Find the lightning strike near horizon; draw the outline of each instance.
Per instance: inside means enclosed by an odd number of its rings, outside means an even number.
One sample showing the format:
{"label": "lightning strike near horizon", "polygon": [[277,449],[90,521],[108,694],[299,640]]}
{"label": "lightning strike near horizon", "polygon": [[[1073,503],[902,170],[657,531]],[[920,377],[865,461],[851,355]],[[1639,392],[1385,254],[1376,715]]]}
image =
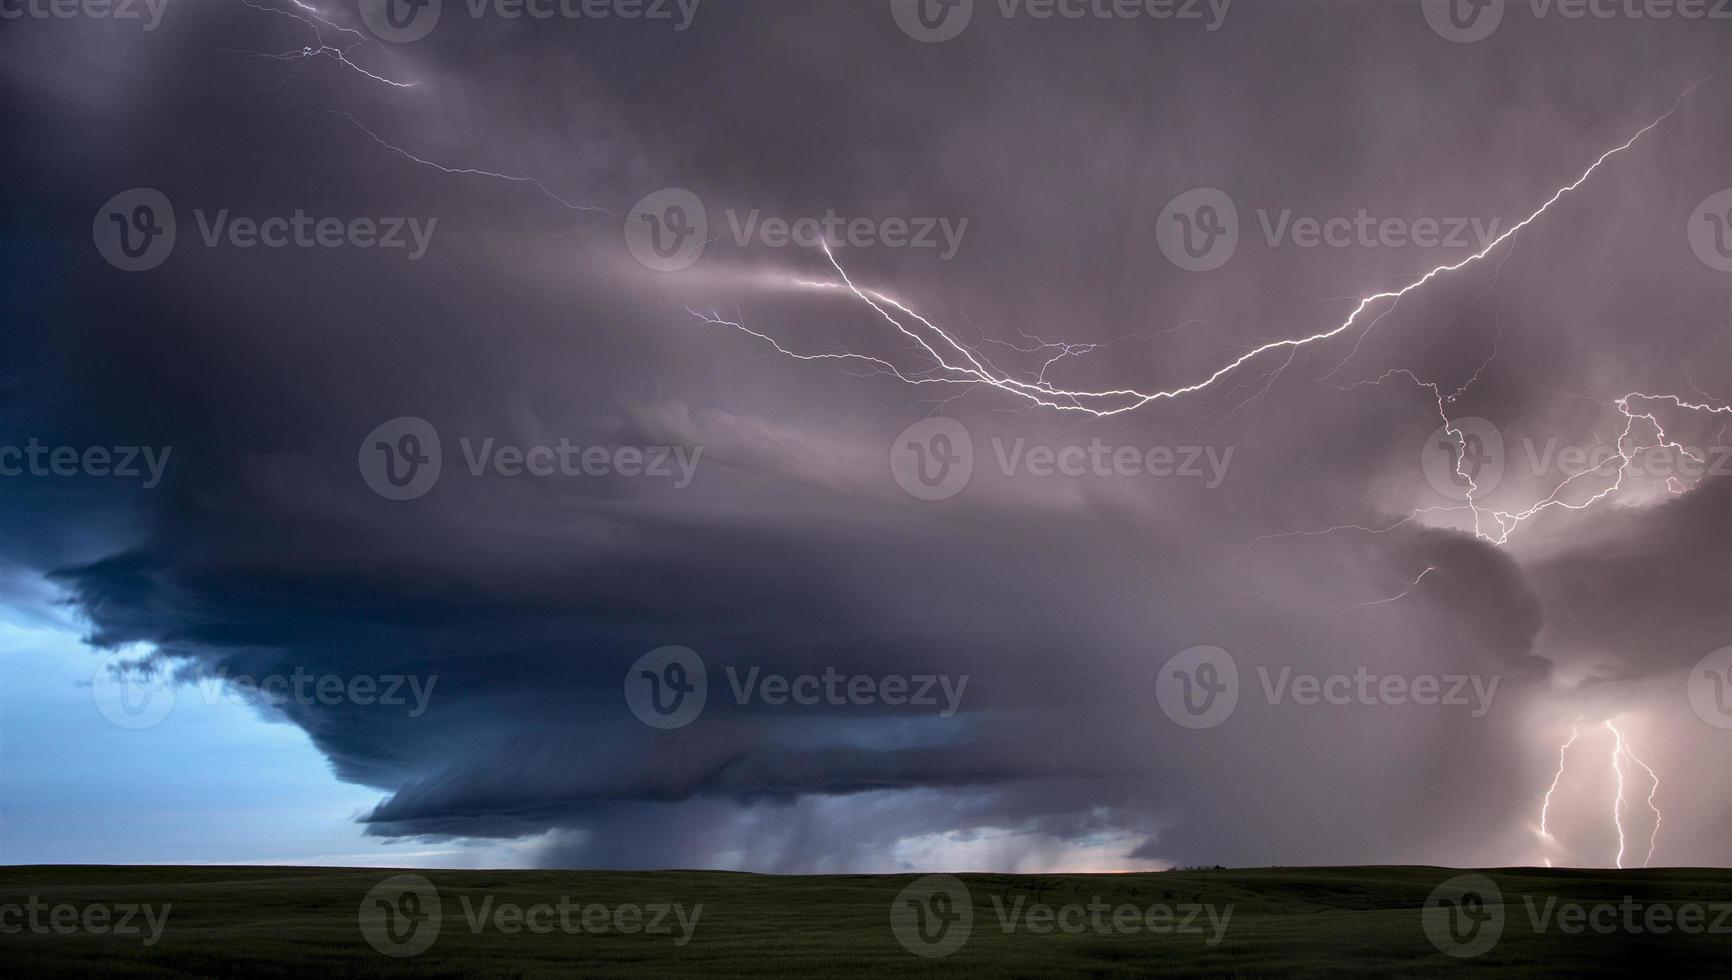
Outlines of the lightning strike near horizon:
{"label": "lightning strike near horizon", "polygon": [[1553,779],[1545,795],[1540,812],[1539,833],[1545,837],[1556,840],[1548,828],[1548,815],[1553,796],[1565,774],[1567,750],[1579,739],[1579,727],[1572,724],[1570,738],[1559,748],[1558,766]]}
{"label": "lightning strike near horizon", "polygon": [[[1608,759],[1615,789],[1612,805],[1612,823],[1618,839],[1617,849],[1613,857],[1613,867],[1622,868],[1628,848],[1624,814],[1633,808],[1627,800],[1627,762],[1639,767],[1647,774],[1650,786],[1644,802],[1654,818],[1642,866],[1647,868],[1653,857],[1663,816],[1655,800],[1660,786],[1660,778],[1654,769],[1634,754],[1624,732],[1608,718],[1600,724],[1612,734],[1613,739]],[[1572,725],[1569,738],[1559,747],[1557,768],[1541,803],[1538,835],[1555,843],[1561,843],[1549,826],[1550,811],[1556,791],[1566,775],[1568,750],[1581,738],[1580,725]],[[1543,858],[1547,867],[1553,866],[1550,858]]]}
{"label": "lightning strike near horizon", "polygon": [[1626,848],[1621,812],[1629,807],[1625,800],[1625,774],[1620,758],[1633,762],[1647,772],[1651,780],[1651,786],[1646,802],[1654,816],[1654,825],[1646,858],[1643,863],[1644,868],[1651,861],[1662,816],[1654,800],[1659,788],[1659,778],[1652,768],[1633,755],[1622,731],[1608,719],[1603,724],[1616,736],[1612,760],[1613,767],[1616,774],[1617,796],[1613,807],[1614,819],[1619,835],[1619,848],[1616,867],[1623,868],[1622,861]]}

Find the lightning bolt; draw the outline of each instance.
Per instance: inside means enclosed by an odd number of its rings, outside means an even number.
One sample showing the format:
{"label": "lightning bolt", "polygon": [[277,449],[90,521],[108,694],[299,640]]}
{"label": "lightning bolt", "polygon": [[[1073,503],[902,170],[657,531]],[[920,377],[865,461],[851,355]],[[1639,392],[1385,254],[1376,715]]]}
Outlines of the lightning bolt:
{"label": "lightning bolt", "polygon": [[1660,781],[1657,773],[1643,761],[1627,751],[1627,756],[1644,770],[1650,778],[1651,782],[1650,790],[1646,798],[1646,803],[1654,816],[1654,822],[1650,836],[1649,845],[1643,863],[1643,867],[1648,867],[1654,853],[1663,816],[1654,799],[1659,791]]}
{"label": "lightning bolt", "polygon": [[[313,31],[313,41],[296,49],[276,53],[251,50],[223,49],[227,52],[251,57],[293,63],[294,69],[275,87],[280,88],[299,74],[306,64],[318,58],[328,58],[373,81],[401,89],[413,88],[418,83],[397,81],[368,70],[350,59],[349,51],[370,41],[361,31],[335,23],[313,6],[300,0],[288,0],[298,11],[260,4],[254,0],[239,0],[246,7],[294,19]],[[340,34],[352,35],[355,39],[339,46],[328,42],[324,33],[326,27]]]}
{"label": "lightning bolt", "polygon": [[[1559,748],[1557,770],[1542,803],[1539,822],[1539,835],[1555,841],[1556,839],[1548,830],[1548,816],[1552,799],[1565,773],[1567,751],[1579,737],[1579,726],[1572,725],[1569,739]],[[1551,865],[1548,858],[1547,865]]]}
{"label": "lightning bolt", "polygon": [[[1605,151],[1569,183],[1559,188],[1529,215],[1503,231],[1479,251],[1453,263],[1436,266],[1400,288],[1362,296],[1345,320],[1306,336],[1278,339],[1255,345],[1192,383],[1149,392],[1128,388],[1092,390],[1060,387],[1044,378],[1044,370],[1033,380],[1022,380],[992,368],[976,350],[903,301],[881,291],[856,286],[825,240],[818,243],[842,289],[865,304],[922,351],[932,364],[917,372],[898,372],[899,376],[921,378],[920,383],[988,385],[1042,408],[1106,417],[1133,411],[1158,401],[1173,400],[1209,389],[1245,365],[1269,353],[1284,349],[1299,349],[1324,342],[1351,330],[1367,310],[1384,301],[1396,301],[1443,275],[1481,261],[1547,212],[1555,203],[1590,179],[1606,161],[1626,150],[1678,111],[1684,100],[1708,79],[1700,80],[1681,93],[1669,109],[1619,145]],[[838,283],[788,280],[799,287],[834,290]],[[717,319],[693,313],[713,324]]]}
{"label": "lightning bolt", "polygon": [[1621,730],[1608,719],[1603,723],[1615,736],[1612,764],[1617,777],[1617,798],[1613,806],[1614,819],[1619,835],[1619,848],[1616,867],[1622,867],[1622,860],[1626,849],[1621,812],[1629,807],[1625,800],[1625,787],[1624,768],[1619,759],[1626,759],[1641,767],[1649,776],[1651,785],[1646,801],[1655,818],[1646,858],[1643,863],[1644,868],[1651,860],[1656,843],[1662,814],[1653,800],[1659,789],[1659,778],[1654,770],[1632,753]]}
{"label": "lightning bolt", "polygon": [[505,182],[530,186],[539,191],[543,196],[568,210],[599,213],[618,218],[623,216],[605,208],[574,203],[552,191],[538,178],[472,168],[455,168],[418,156],[399,146],[388,142],[349,113],[335,108],[326,110],[344,118],[368,136],[379,145],[415,163],[447,174],[485,177]]}
{"label": "lightning bolt", "polygon": [[[1601,724],[1614,736],[1608,760],[1616,792],[1612,801],[1612,822],[1619,841],[1613,859],[1614,866],[1621,869],[1629,847],[1626,835],[1625,814],[1634,807],[1627,801],[1629,764],[1639,767],[1647,776],[1650,785],[1644,802],[1653,816],[1653,823],[1642,867],[1649,867],[1655,850],[1663,816],[1655,800],[1660,788],[1660,778],[1655,770],[1634,754],[1622,730],[1609,718]],[[1567,751],[1580,737],[1580,725],[1572,725],[1569,739],[1564,742],[1558,751],[1558,765],[1541,805],[1538,834],[1542,837],[1555,843],[1559,840],[1549,829],[1549,812],[1556,792],[1566,773]],[[1551,859],[1545,858],[1546,867],[1552,866]]]}
{"label": "lightning bolt", "polygon": [[1615,741],[1611,759],[1611,765],[1616,778],[1617,794],[1613,804],[1612,812],[1614,824],[1618,835],[1618,849],[1614,866],[1621,869],[1626,846],[1622,821],[1622,812],[1625,806],[1624,799],[1625,784],[1623,767],[1619,763],[1624,750],[1622,734],[1608,719],[1604,724],[1615,734]]}
{"label": "lightning bolt", "polygon": [[[1626,423],[1614,446],[1618,463],[1612,482],[1578,502],[1568,502],[1560,496],[1579,480],[1594,476],[1611,463],[1610,458],[1598,467],[1572,474],[1561,482],[1544,498],[1520,511],[1505,511],[1483,507],[1474,500],[1479,487],[1462,468],[1466,461],[1465,437],[1449,418],[1440,395],[1438,403],[1448,433],[1456,444],[1455,471],[1469,486],[1465,505],[1474,514],[1474,534],[1501,546],[1521,524],[1551,507],[1580,511],[1622,489],[1625,478],[1641,453],[1664,448],[1674,450],[1700,464],[1706,463],[1704,459],[1670,437],[1653,411],[1638,411],[1632,407],[1632,401],[1669,402],[1681,410],[1732,416],[1732,406],[1687,402],[1677,395],[1630,392],[1614,400],[1615,407]],[[1640,441],[1635,433],[1637,421],[1647,422],[1654,430],[1653,441]],[[1674,493],[1684,492],[1681,484],[1675,477],[1668,480],[1668,489]],[[1482,515],[1496,522],[1496,533],[1492,533],[1481,521]],[[1422,382],[1436,391],[1435,384]],[[1451,508],[1425,508],[1431,510]]]}
{"label": "lightning bolt", "polygon": [[1347,607],[1348,610],[1352,610],[1372,606],[1392,603],[1404,598],[1412,592],[1427,575],[1437,570],[1435,566],[1429,566],[1422,570],[1407,588],[1399,594],[1389,597],[1361,602]]}

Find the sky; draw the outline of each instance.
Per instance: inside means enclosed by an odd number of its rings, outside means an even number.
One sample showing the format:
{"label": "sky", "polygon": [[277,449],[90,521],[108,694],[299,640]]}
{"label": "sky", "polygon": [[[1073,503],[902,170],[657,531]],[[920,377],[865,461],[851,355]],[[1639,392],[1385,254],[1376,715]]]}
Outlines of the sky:
{"label": "sky", "polygon": [[165,0],[121,7],[0,1],[5,356],[0,358],[0,861],[742,869],[770,872],[1135,870],[1198,865],[1732,866],[1732,44],[1732,17],[1650,5],[1274,2],[1167,4],[867,2],[530,3],[375,0]]}

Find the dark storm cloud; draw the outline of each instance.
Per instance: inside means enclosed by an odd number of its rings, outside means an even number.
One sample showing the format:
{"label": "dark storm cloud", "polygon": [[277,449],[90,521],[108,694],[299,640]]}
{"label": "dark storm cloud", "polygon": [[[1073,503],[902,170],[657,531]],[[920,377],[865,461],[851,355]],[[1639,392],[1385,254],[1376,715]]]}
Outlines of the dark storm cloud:
{"label": "dark storm cloud", "polygon": [[[964,335],[1123,343],[1053,369],[1066,384],[1148,387],[1186,383],[1267,337],[1305,335],[1339,322],[1358,293],[1397,286],[1464,251],[1268,246],[1261,223],[1292,214],[1520,218],[1726,62],[1726,25],[1510,24],[1474,46],[1443,42],[1408,4],[1240,4],[1217,32],[1153,23],[982,21],[945,45],[911,42],[877,4],[703,4],[692,27],[454,20],[415,44],[358,47],[355,62],[416,88],[396,90],[323,58],[302,68],[233,52],[293,49],[309,34],[294,19],[223,3],[178,6],[149,38],[101,25],[9,25],[0,70],[20,152],[4,193],[14,356],[0,368],[0,422],[8,438],[174,446],[169,478],[152,491],[89,480],[6,484],[1,555],[64,588],[99,646],[150,642],[190,677],[293,671],[438,676],[420,718],[352,704],[266,707],[306,730],[340,776],[380,790],[371,833],[473,839],[547,834],[547,863],[853,870],[964,860],[1038,871],[1111,841],[1108,861],[1251,863],[1524,860],[1531,792],[1556,750],[1529,727],[1557,684],[1553,667],[1585,657],[1645,677],[1725,641],[1726,493],[1718,481],[1643,510],[1548,515],[1498,548],[1456,525],[1394,524],[1417,508],[1448,506],[1418,462],[1439,420],[1436,397],[1390,369],[1465,390],[1450,412],[1490,417],[1511,436],[1600,443],[1622,424],[1608,401],[1633,389],[1728,392],[1725,283],[1690,255],[1681,229],[1696,201],[1726,183],[1725,77],[1489,261],[1409,297],[1368,335],[1274,357],[1200,397],[1100,420],[1037,410],[983,389],[943,408],[974,432],[980,473],[958,499],[930,505],[896,489],[885,454],[898,430],[936,409],[933,391],[777,356],[762,341],[687,313],[714,310],[802,351],[910,355],[884,322],[851,301],[766,287],[769,273],[827,276],[821,255],[720,244],[688,275],[653,277],[626,255],[617,216],[664,185],[693,188],[725,240],[726,212],[970,218],[958,255],[844,249],[849,275],[907,298]],[[205,248],[193,212],[438,217],[425,259],[361,250]],[[691,487],[621,478],[469,477],[457,440],[703,447]],[[1223,481],[1046,479],[993,472],[992,440],[1233,448]],[[725,669],[969,676],[960,711],[730,703]],[[1500,676],[1491,712],[1264,704],[1259,668],[1316,672]],[[89,247],[90,216],[111,193],[143,184],[175,201],[182,240],[151,273],[117,274]],[[1210,274],[1178,270],[1155,247],[1155,218],[1173,195],[1199,185],[1230,190],[1246,230],[1232,263]],[[356,448],[377,423],[422,416],[443,436],[446,473],[426,498],[397,504],[372,495],[356,471]],[[1230,650],[1245,684],[1238,715],[1208,733],[1181,730],[1155,704],[1155,671],[1195,643]],[[621,697],[628,665],[668,643],[696,649],[711,671],[710,707],[688,728],[659,733],[637,721]],[[417,166],[356,125],[427,160],[539,179],[536,186]],[[1509,473],[1497,505],[1544,498],[1548,474]],[[1378,531],[1267,537],[1348,524]]]}

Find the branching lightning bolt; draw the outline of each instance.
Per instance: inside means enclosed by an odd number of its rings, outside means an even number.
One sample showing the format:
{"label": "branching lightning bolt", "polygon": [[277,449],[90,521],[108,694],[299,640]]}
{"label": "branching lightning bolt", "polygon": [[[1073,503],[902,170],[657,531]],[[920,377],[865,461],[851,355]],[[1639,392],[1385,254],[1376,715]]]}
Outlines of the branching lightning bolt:
{"label": "branching lightning bolt", "polygon": [[[824,256],[840,280],[839,285],[916,344],[931,361],[931,366],[916,372],[897,372],[901,378],[917,377],[924,383],[988,385],[1044,408],[1105,417],[1132,411],[1156,402],[1205,391],[1250,362],[1276,350],[1302,348],[1327,341],[1352,329],[1366,310],[1385,300],[1396,301],[1440,276],[1478,262],[1542,216],[1556,202],[1585,183],[1609,159],[1626,150],[1675,113],[1689,95],[1703,83],[1699,81],[1679,95],[1671,108],[1622,143],[1602,153],[1574,180],[1557,190],[1529,215],[1503,231],[1479,251],[1453,263],[1436,266],[1400,288],[1363,296],[1343,321],[1307,336],[1276,339],[1254,346],[1192,383],[1150,392],[1127,388],[1097,390],[1064,388],[1046,380],[1044,370],[1032,380],[1022,380],[992,368],[977,351],[905,303],[883,292],[855,285],[827,242],[819,242]],[[838,283],[789,281],[810,288],[835,289]],[[694,313],[712,324],[718,318]]]}
{"label": "branching lightning bolt", "polygon": [[[230,52],[258,58],[294,63],[294,69],[277,87],[287,83],[309,62],[320,57],[328,58],[371,80],[400,89],[413,88],[417,83],[397,81],[365,69],[350,59],[349,54],[355,47],[368,43],[368,37],[357,30],[336,24],[317,9],[302,0],[288,0],[298,11],[260,4],[254,0],[239,0],[242,4],[251,8],[292,18],[308,26],[314,34],[313,42],[296,49],[277,53],[248,50],[234,50]],[[355,39],[339,46],[328,42],[323,32],[327,28],[340,34],[352,35]]]}
{"label": "branching lightning bolt", "polygon": [[[1629,764],[1639,767],[1648,777],[1649,789],[1644,801],[1654,820],[1642,866],[1647,868],[1653,857],[1663,816],[1655,800],[1660,788],[1660,778],[1654,769],[1634,754],[1628,738],[1611,719],[1601,722],[1612,735],[1612,744],[1608,759],[1615,789],[1611,810],[1613,826],[1618,838],[1617,849],[1613,857],[1614,867],[1621,868],[1629,847],[1626,836],[1625,815],[1632,807],[1627,798],[1627,778],[1630,774]],[[1554,842],[1559,841],[1549,828],[1549,816],[1555,794],[1566,773],[1567,750],[1580,738],[1580,725],[1571,725],[1570,736],[1559,749],[1557,769],[1541,803],[1538,832],[1541,837]],[[1545,862],[1549,868],[1552,861],[1546,857]]]}

